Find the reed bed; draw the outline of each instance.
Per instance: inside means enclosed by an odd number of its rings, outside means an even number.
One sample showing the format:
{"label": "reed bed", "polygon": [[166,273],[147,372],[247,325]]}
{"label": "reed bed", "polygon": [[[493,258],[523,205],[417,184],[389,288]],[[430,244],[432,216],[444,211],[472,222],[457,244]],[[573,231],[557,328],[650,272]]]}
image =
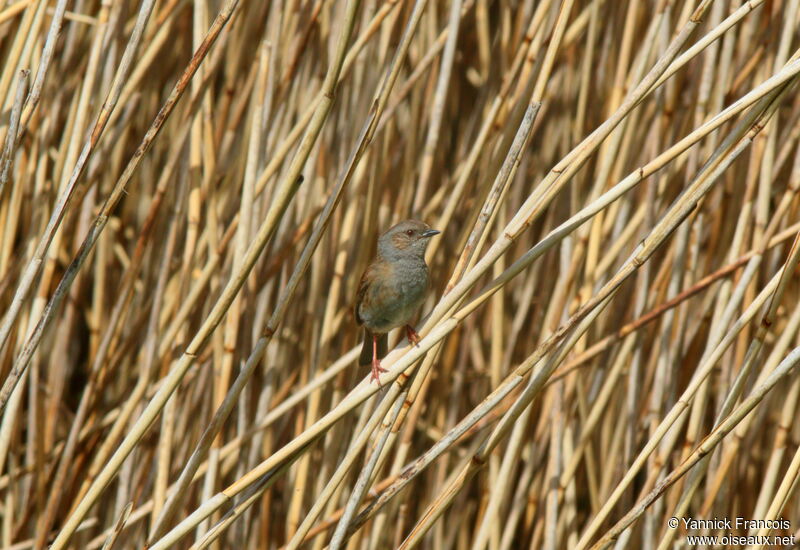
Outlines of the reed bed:
{"label": "reed bed", "polygon": [[[15,550],[81,548],[435,549],[481,550],[693,547],[687,535],[800,536],[800,375],[800,237],[800,100],[800,2],[793,0],[538,0],[294,0],[5,0],[0,3],[0,380],[0,547]],[[356,362],[361,338],[352,311],[356,286],[383,229],[412,216],[442,231],[427,251],[434,286],[416,325],[422,338],[417,347],[393,333],[380,388]],[[738,518],[784,523],[688,527],[681,519]]]}

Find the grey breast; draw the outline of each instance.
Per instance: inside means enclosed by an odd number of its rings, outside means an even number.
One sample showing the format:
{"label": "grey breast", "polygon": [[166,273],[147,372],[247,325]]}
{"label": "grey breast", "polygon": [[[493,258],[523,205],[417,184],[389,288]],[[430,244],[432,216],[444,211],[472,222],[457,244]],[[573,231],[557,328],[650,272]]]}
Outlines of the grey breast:
{"label": "grey breast", "polygon": [[422,305],[428,285],[428,270],[424,262],[395,265],[391,284],[392,292],[387,293],[386,289],[374,284],[370,287],[370,292],[381,293],[386,299],[381,301],[376,297],[368,301],[374,306],[368,310],[362,306],[359,312],[366,326],[374,332],[384,333],[408,323],[418,308]]}
{"label": "grey breast", "polygon": [[425,298],[426,291],[428,287],[428,269],[424,262],[398,267],[400,284],[399,282],[398,287],[400,296],[396,313],[391,320],[393,327],[401,326],[409,322],[409,321],[420,307]]}

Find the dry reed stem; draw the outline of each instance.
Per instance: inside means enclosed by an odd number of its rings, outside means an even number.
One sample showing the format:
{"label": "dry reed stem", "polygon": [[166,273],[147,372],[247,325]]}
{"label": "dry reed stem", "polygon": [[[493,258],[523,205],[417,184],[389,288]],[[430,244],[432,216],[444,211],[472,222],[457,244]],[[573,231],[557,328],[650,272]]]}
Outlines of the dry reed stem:
{"label": "dry reed stem", "polygon": [[[58,548],[469,549],[666,548],[685,543],[686,535],[797,535],[800,384],[797,379],[800,150],[797,1],[605,0],[262,2],[190,0],[18,0],[0,4],[0,140],[0,412],[0,548]],[[418,321],[419,348],[394,335],[381,390],[354,365],[360,342],[351,314],[353,292],[381,229],[412,216],[444,231],[427,250],[434,285]],[[669,529],[672,517],[790,518],[789,529]]]}

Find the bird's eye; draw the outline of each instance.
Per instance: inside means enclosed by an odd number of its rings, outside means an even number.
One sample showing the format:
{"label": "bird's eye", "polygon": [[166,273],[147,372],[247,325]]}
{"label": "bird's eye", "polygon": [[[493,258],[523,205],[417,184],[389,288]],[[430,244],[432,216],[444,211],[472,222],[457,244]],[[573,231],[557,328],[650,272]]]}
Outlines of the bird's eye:
{"label": "bird's eye", "polygon": [[408,236],[412,236],[414,233],[415,232],[411,229],[410,229],[406,231],[406,233]]}

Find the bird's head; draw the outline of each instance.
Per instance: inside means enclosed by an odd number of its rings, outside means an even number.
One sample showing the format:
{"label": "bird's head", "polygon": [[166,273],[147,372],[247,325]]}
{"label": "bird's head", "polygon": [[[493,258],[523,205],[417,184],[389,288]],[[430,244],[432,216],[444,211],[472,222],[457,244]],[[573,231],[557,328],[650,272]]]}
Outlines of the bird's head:
{"label": "bird's head", "polygon": [[378,244],[379,254],[388,259],[411,256],[423,258],[431,237],[440,233],[440,231],[432,229],[426,223],[416,220],[405,220],[395,225],[388,230],[379,238]]}

